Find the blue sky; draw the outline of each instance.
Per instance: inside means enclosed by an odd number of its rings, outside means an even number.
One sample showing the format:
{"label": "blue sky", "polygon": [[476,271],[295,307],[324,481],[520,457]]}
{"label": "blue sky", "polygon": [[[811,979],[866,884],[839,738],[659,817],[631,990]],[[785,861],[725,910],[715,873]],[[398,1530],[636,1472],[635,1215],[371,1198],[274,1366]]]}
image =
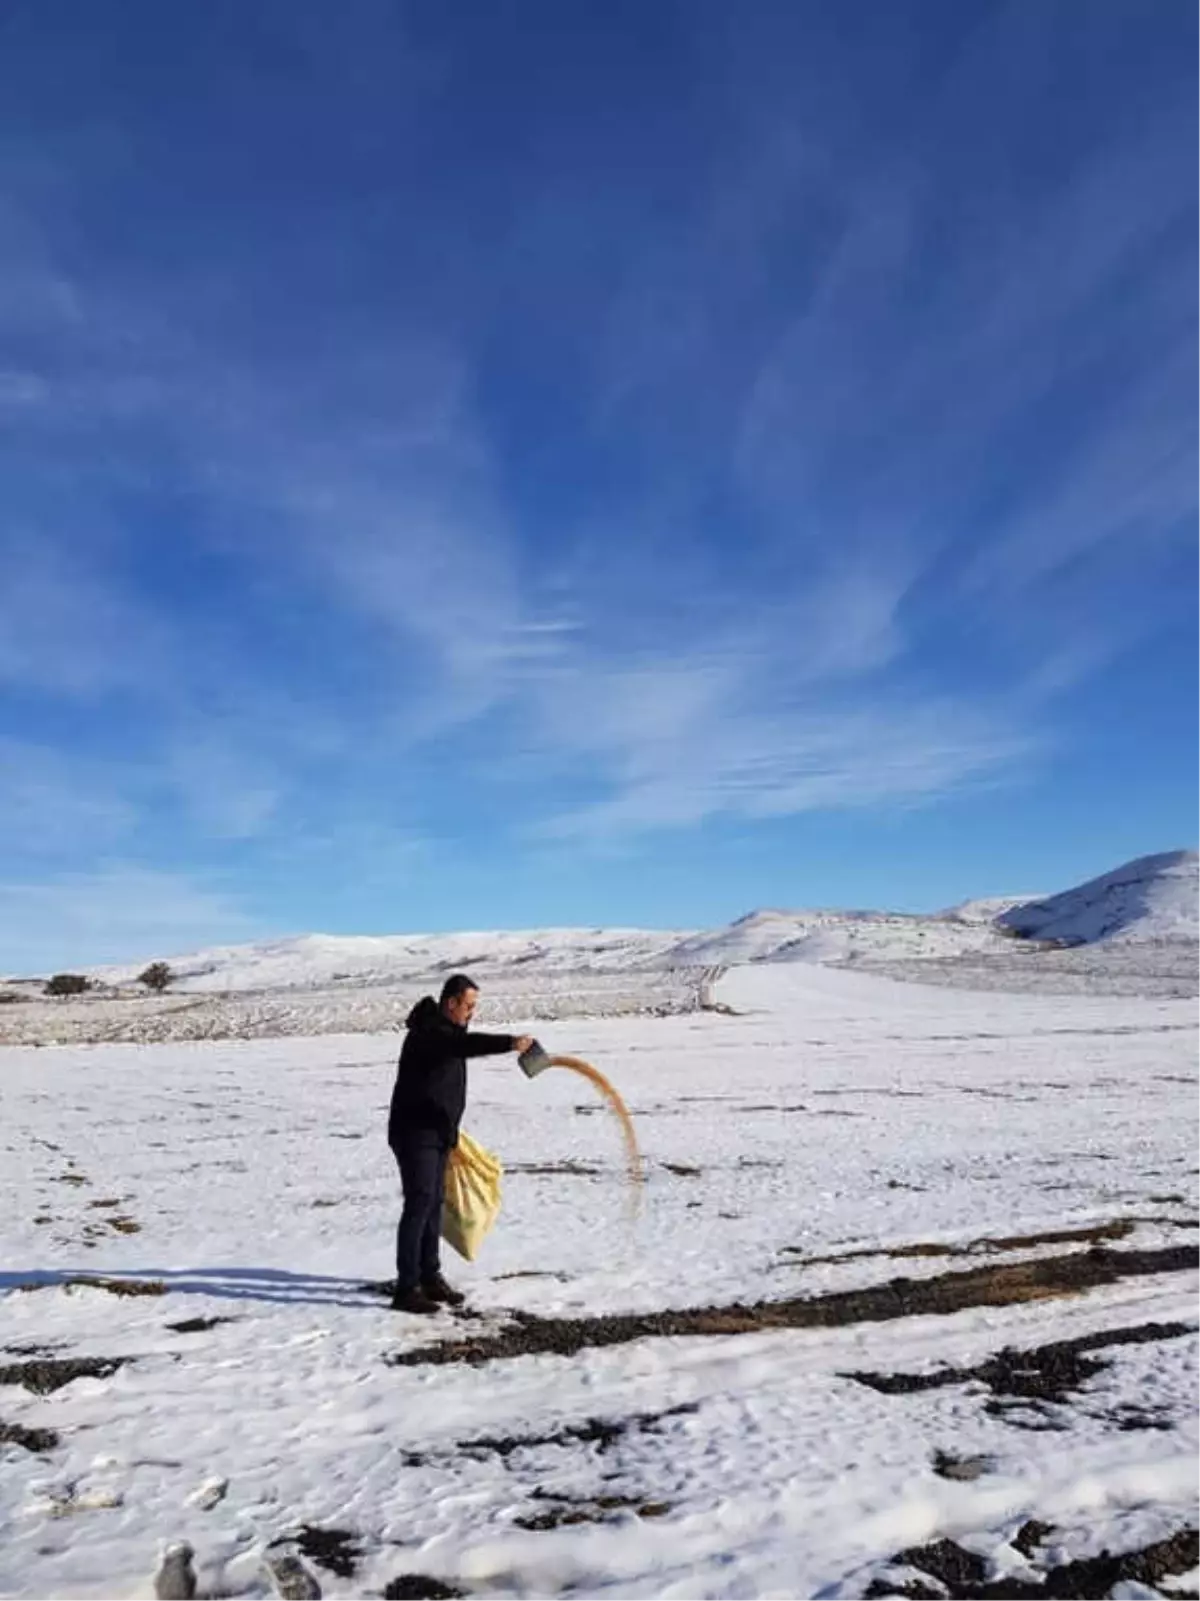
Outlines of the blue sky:
{"label": "blue sky", "polygon": [[972,1],[381,3],[13,0],[0,13],[0,963],[15,973],[291,932],[722,922],[758,905],[877,905],[930,910],[968,895],[1057,889],[1139,854],[1194,843],[1196,807],[1195,10],[1181,0]]}

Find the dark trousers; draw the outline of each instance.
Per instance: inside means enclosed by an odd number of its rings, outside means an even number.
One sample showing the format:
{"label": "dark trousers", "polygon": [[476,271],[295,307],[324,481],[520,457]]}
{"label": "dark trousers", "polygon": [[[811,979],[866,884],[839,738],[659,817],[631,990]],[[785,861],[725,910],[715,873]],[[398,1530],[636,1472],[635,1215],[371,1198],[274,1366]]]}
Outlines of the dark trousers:
{"label": "dark trousers", "polygon": [[437,1276],[440,1270],[440,1229],[445,1171],[449,1150],[443,1138],[435,1130],[413,1129],[404,1132],[391,1147],[399,1167],[403,1191],[403,1208],[397,1231],[396,1248],[396,1281],[398,1290],[405,1291]]}

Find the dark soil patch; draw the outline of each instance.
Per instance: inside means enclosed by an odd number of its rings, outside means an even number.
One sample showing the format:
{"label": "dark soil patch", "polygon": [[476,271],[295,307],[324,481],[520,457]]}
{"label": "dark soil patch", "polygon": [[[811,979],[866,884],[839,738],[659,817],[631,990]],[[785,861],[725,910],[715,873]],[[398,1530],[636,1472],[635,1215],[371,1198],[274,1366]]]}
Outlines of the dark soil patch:
{"label": "dark soil patch", "polygon": [[354,1577],[361,1554],[360,1537],[351,1531],[334,1528],[328,1529],[303,1525],[294,1540],[303,1556],[340,1578]]}
{"label": "dark soil patch", "polygon": [[521,1279],[542,1278],[549,1278],[561,1280],[565,1279],[567,1275],[559,1272],[547,1270],[515,1270],[510,1272],[496,1275],[496,1281]]}
{"label": "dark soil patch", "polygon": [[219,1316],[205,1317],[199,1316],[168,1324],[164,1326],[170,1331],[183,1334],[206,1332],[219,1325],[228,1323],[237,1320],[231,1316]]}
{"label": "dark soil patch", "polygon": [[[1003,1237],[985,1237],[959,1245],[936,1242],[916,1242],[887,1249],[872,1248],[805,1258],[793,1266],[827,1265],[851,1260],[887,1257],[895,1259],[979,1255],[1031,1249],[1041,1245],[1089,1242],[1094,1244],[1127,1238],[1139,1222],[1160,1222],[1173,1220],[1124,1218],[1093,1226]],[[784,1246],[781,1250],[788,1254],[798,1254],[801,1248]],[[888,1188],[898,1187],[893,1181]]]}
{"label": "dark soil patch", "polygon": [[1147,1197],[1148,1204],[1177,1204],[1184,1205],[1189,1204],[1187,1200],[1184,1196],[1176,1194],[1167,1194],[1163,1195],[1154,1195]]}
{"label": "dark soil patch", "polygon": [[341,1203],[336,1199],[319,1198],[310,1203],[312,1209],[316,1209],[337,1207]]}
{"label": "dark soil patch", "polygon": [[166,1293],[167,1287],[163,1281],[143,1279],[123,1279],[95,1276],[79,1276],[66,1279],[63,1283],[69,1287],[84,1287],[100,1289],[117,1296],[129,1297],[158,1296]]}
{"label": "dark soil patch", "polygon": [[386,1585],[383,1592],[384,1601],[452,1601],[456,1598],[466,1597],[469,1592],[452,1587],[437,1579],[426,1575],[409,1573],[397,1576]]}
{"label": "dark soil patch", "polygon": [[[1195,1528],[1183,1528],[1167,1539],[1153,1543],[1137,1551],[1114,1555],[1105,1550],[1098,1557],[1074,1560],[1047,1570],[1043,1581],[1020,1580],[1010,1576],[998,1581],[986,1581],[984,1560],[947,1539],[903,1551],[893,1559],[895,1564],[918,1569],[945,1587],[943,1591],[930,1591],[916,1584],[904,1585],[877,1579],[865,1591],[866,1597],[934,1595],[944,1594],[967,1601],[1038,1601],[1103,1601],[1122,1580],[1157,1587],[1166,1576],[1191,1571],[1200,1559],[1200,1536]],[[1017,1537],[1034,1530],[1028,1543],[1032,1546],[1048,1527],[1030,1520]]]}
{"label": "dark soil patch", "polygon": [[108,1226],[115,1231],[124,1234],[133,1234],[141,1231],[141,1225],[136,1220],[124,1216],[108,1218]]}
{"label": "dark soil patch", "polygon": [[904,1098],[924,1098],[926,1092],[906,1091],[887,1087],[865,1086],[857,1086],[853,1088],[832,1088],[814,1089],[811,1093],[815,1096],[825,1097],[850,1095],[861,1096],[870,1095],[881,1096],[887,1099]]}
{"label": "dark soil patch", "polygon": [[1054,1526],[1030,1519],[1025,1522],[1010,1543],[1024,1556],[1031,1559],[1037,1546],[1043,1543],[1049,1535],[1054,1532]]}
{"label": "dark soil patch", "polygon": [[596,1165],[570,1160],[560,1162],[540,1163],[512,1163],[505,1166],[505,1174],[582,1176],[601,1176],[604,1170]]}
{"label": "dark soil patch", "polygon": [[1011,1251],[1029,1249],[1042,1245],[1087,1242],[1098,1244],[1127,1238],[1141,1220],[1134,1218],[1122,1218],[1087,1227],[1063,1229],[1023,1235],[980,1239],[972,1243],[969,1249],[983,1251]]}
{"label": "dark soil patch", "polygon": [[85,1176],[72,1173],[55,1176],[52,1181],[55,1182],[69,1184],[77,1186],[86,1185],[90,1182]]}
{"label": "dark soil patch", "polygon": [[20,1385],[34,1394],[47,1395],[82,1377],[106,1378],[133,1359],[127,1357],[106,1359],[98,1358],[36,1359],[13,1365],[0,1366],[0,1385]]}
{"label": "dark soil patch", "polygon": [[[943,1539],[918,1548],[911,1548],[901,1552],[893,1559],[896,1564],[916,1568],[938,1581],[951,1596],[977,1595],[985,1580],[986,1564],[982,1558],[964,1549],[951,1540]],[[890,1593],[885,1589],[876,1589],[873,1584],[864,1592],[868,1597]]]}
{"label": "dark soil patch", "polygon": [[984,1455],[969,1456],[963,1457],[937,1450],[934,1454],[932,1465],[935,1473],[948,1480],[963,1482],[972,1481],[984,1475],[992,1466],[992,1459]]}
{"label": "dark soil patch", "polygon": [[796,1114],[808,1111],[807,1105],[795,1104],[780,1105],[769,1103],[763,1103],[738,1106],[735,1110],[742,1113],[781,1113]]}
{"label": "dark soil patch", "polygon": [[628,1434],[655,1433],[664,1418],[693,1414],[699,1409],[695,1403],[685,1403],[660,1412],[637,1414],[614,1420],[590,1418],[580,1424],[570,1425],[554,1433],[542,1435],[484,1436],[458,1442],[445,1453],[406,1452],[403,1459],[406,1466],[421,1466],[444,1455],[458,1455],[479,1458],[495,1455],[505,1460],[517,1451],[555,1446],[595,1445],[599,1454],[604,1454]]}
{"label": "dark soil patch", "polygon": [[701,1177],[703,1170],[698,1166],[683,1163],[663,1162],[661,1167],[674,1175],[684,1177]]}
{"label": "dark soil patch", "polygon": [[823,1328],[921,1315],[954,1313],[973,1306],[1014,1304],[1071,1295],[1129,1278],[1194,1269],[1200,1262],[1200,1251],[1193,1245],[1117,1252],[1099,1249],[1016,1264],[988,1265],[917,1281],[901,1278],[867,1289],[774,1301],[628,1315],[582,1318],[543,1318],[527,1313],[515,1313],[510,1326],[492,1335],[425,1346],[384,1357],[387,1365],[404,1366],[476,1363],[539,1354],[572,1356],[584,1348],[609,1346],[652,1337],[728,1335],[783,1328]]}
{"label": "dark soil patch", "polygon": [[532,1531],[545,1531],[579,1524],[612,1522],[622,1512],[631,1511],[643,1518],[651,1519],[665,1516],[671,1509],[668,1503],[642,1500],[638,1497],[607,1495],[582,1500],[550,1495],[535,1489],[532,1498],[555,1502],[546,1511],[516,1517],[513,1521],[520,1528]]}
{"label": "dark soil patch", "polygon": [[55,1431],[47,1429],[30,1429],[18,1424],[6,1424],[0,1420],[0,1445],[13,1444],[21,1446],[34,1454],[49,1451],[59,1444],[59,1436]]}
{"label": "dark soil patch", "polygon": [[87,1203],[90,1209],[104,1209],[116,1207],[122,1204],[119,1198],[107,1198],[105,1199],[97,1199]]}
{"label": "dark soil patch", "polygon": [[1103,1415],[1107,1421],[1113,1422],[1121,1432],[1153,1431],[1166,1432],[1174,1428],[1175,1424],[1168,1407],[1140,1406],[1134,1403],[1123,1403]]}
{"label": "dark soil patch", "polygon": [[[1031,1405],[1036,1419],[1039,1406],[1068,1403],[1084,1384],[1110,1364],[1083,1354],[1119,1345],[1147,1343],[1194,1334],[1197,1326],[1183,1323],[1151,1323],[1052,1343],[1024,1351],[1006,1348],[984,1362],[969,1368],[945,1368],[926,1374],[887,1374],[856,1372],[842,1374],[884,1394],[906,1394],[974,1381],[986,1384],[993,1397],[984,1410],[1005,1420],[1027,1426]],[[1120,1423],[1121,1427],[1162,1427],[1161,1422],[1150,1423]]]}

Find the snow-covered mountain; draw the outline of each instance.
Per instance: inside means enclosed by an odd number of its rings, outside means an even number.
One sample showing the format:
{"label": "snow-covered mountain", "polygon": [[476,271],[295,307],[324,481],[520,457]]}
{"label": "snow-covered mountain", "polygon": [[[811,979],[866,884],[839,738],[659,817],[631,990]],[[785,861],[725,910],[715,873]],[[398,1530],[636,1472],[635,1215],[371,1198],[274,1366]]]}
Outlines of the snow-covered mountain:
{"label": "snow-covered mountain", "polygon": [[1195,941],[1200,935],[1200,860],[1196,852],[1183,850],[1138,858],[1106,874],[1059,894],[1013,907],[999,915],[998,926],[1020,936],[1082,944],[1099,941],[1144,942],[1171,940]]}
{"label": "snow-covered mountain", "polygon": [[[1131,943],[1199,938],[1197,854],[1179,851],[1140,859],[1085,884],[1044,899],[1011,896],[974,899],[934,915],[872,911],[759,909],[722,928],[696,931],[586,928],[373,936],[308,935],[206,950],[170,959],[177,978],[172,990],[202,994],[277,991],[349,990],[432,981],[437,975],[463,969],[489,981],[574,974],[631,975],[769,962],[845,963],[942,962],[1012,953],[1012,934],[1070,943],[1115,940]],[[143,963],[98,970],[95,976],[108,986],[133,984]]]}
{"label": "snow-covered mountain", "polygon": [[[541,973],[580,972],[618,973],[656,965],[682,938],[681,932],[591,928],[501,932],[367,936],[305,935],[237,946],[217,947],[170,960],[177,979],[172,989],[198,992],[302,989],[404,982],[458,970],[484,975],[535,967]],[[143,964],[102,969],[96,976],[108,984],[133,983]]]}
{"label": "snow-covered mountain", "polygon": [[939,913],[941,917],[971,924],[989,924],[994,922],[1004,913],[1019,905],[1042,899],[1041,895],[1028,893],[1021,895],[981,897],[966,900]]}
{"label": "snow-covered mountain", "polygon": [[[590,973],[595,975],[646,974],[675,969],[702,969],[770,961],[840,962],[861,957],[888,958],[951,957],[1005,943],[991,926],[938,916],[876,912],[759,910],[716,930],[552,929],[518,932],[369,936],[305,935],[237,946],[219,947],[169,959],[176,976],[171,993],[222,993],[340,989],[430,981],[437,975],[463,969],[493,984],[504,977]],[[133,985],[144,963],[98,969],[93,975],[104,985]]]}
{"label": "snow-covered mountain", "polygon": [[850,961],[860,958],[903,960],[918,958],[952,958],[999,942],[995,930],[986,923],[971,924],[942,914],[912,914],[877,911],[796,910],[763,909],[747,914],[727,927],[694,935],[681,941],[668,953],[671,966],[732,966],[747,963],[800,961],[822,963]]}

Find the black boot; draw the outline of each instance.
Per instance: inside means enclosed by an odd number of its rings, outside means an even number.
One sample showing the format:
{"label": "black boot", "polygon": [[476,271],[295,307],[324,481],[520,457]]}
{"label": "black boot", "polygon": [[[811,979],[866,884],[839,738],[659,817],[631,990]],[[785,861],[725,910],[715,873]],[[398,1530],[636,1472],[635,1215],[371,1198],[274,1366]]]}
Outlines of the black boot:
{"label": "black boot", "polygon": [[436,1314],[439,1310],[439,1304],[428,1296],[421,1288],[413,1287],[406,1290],[397,1290],[393,1292],[391,1303],[392,1310],[411,1314],[424,1315]]}
{"label": "black boot", "polygon": [[453,1288],[440,1273],[422,1281],[421,1291],[431,1302],[455,1306],[461,1306],[466,1299],[463,1293]]}

